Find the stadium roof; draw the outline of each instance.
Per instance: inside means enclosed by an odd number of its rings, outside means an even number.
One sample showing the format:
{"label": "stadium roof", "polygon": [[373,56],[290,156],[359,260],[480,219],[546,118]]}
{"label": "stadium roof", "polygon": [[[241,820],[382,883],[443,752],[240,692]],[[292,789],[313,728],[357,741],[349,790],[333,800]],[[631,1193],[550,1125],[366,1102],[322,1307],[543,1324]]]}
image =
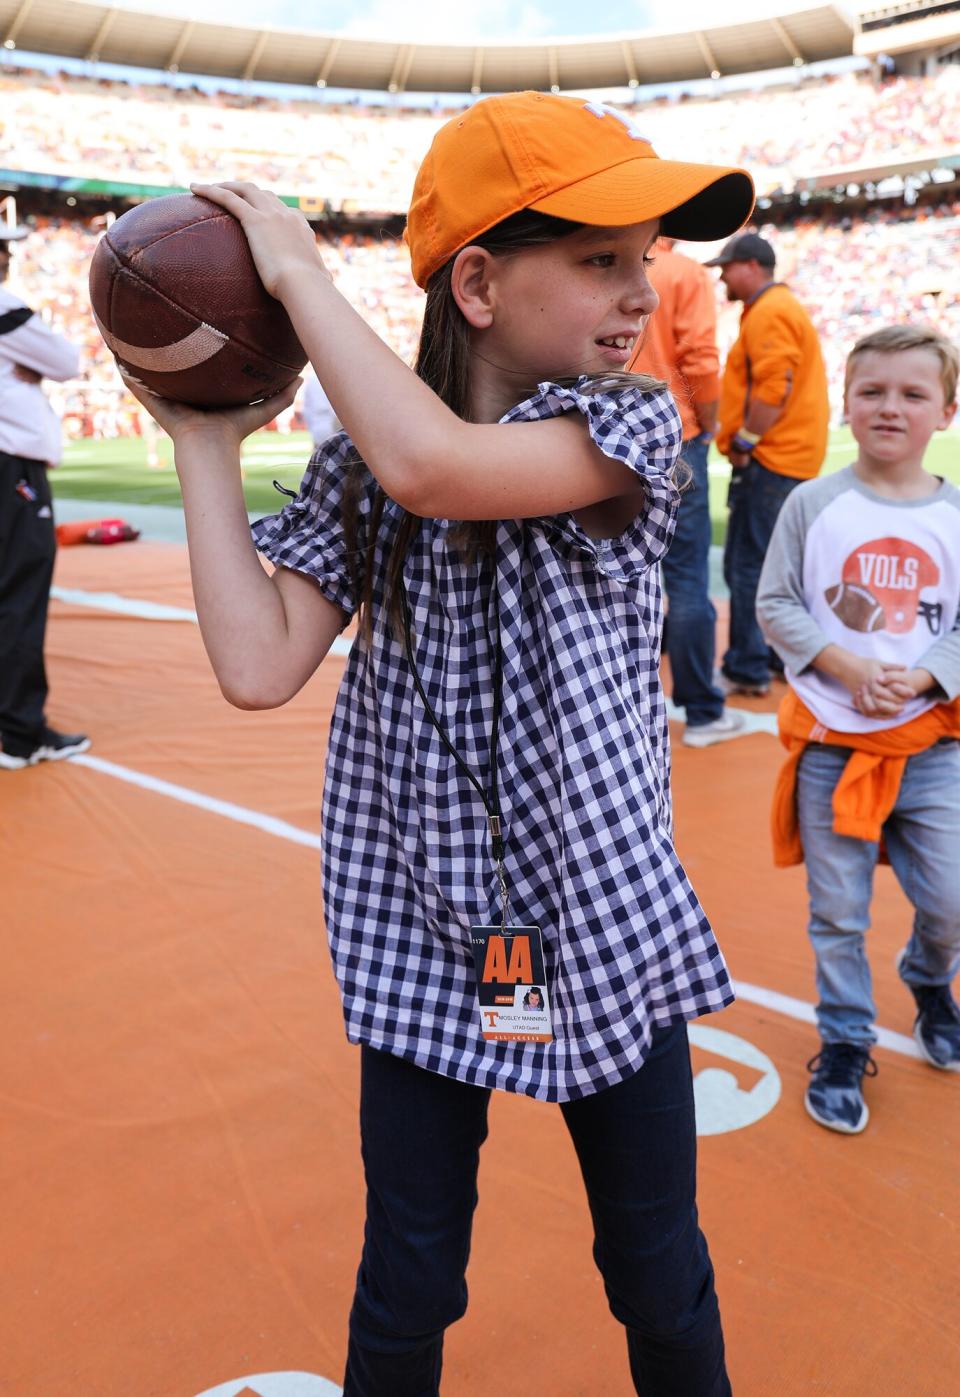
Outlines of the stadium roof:
{"label": "stadium roof", "polygon": [[528,88],[569,90],[655,84],[751,72],[850,56],[858,23],[840,4],[815,5],[772,17],[672,32],[648,30],[603,37],[479,45],[406,43],[399,39],[372,40],[284,28],[239,26],[195,20],[89,0],[0,0],[0,40],[7,48],[90,61],[234,79],[351,89],[448,93],[491,92]]}

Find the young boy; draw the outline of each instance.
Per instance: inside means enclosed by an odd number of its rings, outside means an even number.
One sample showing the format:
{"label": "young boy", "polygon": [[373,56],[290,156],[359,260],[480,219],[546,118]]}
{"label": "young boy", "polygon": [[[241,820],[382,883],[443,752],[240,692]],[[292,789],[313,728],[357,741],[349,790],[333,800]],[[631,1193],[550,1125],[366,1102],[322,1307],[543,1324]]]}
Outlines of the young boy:
{"label": "young boy", "polygon": [[789,496],[778,519],[760,581],[756,611],[765,637],[784,658],[791,688],[779,712],[781,739],[791,754],[781,775],[774,811],[775,860],[780,864],[806,860],[810,906],[809,932],[815,951],[821,1052],[808,1065],[813,1075],[804,1099],[808,1112],[820,1125],[849,1134],[863,1130],[869,1117],[862,1090],[863,1075],[877,1075],[870,1049],[876,1041],[870,972],[864,949],[874,870],[882,847],[915,911],[911,936],[897,963],[917,1003],[914,1037],[928,1063],[943,1070],[960,1071],[960,1013],[949,986],[960,964],[960,558],[960,489],[924,470],[924,453],[934,432],[948,427],[956,407],[958,352],[932,328],[899,326],[875,331],[857,342],[847,363],[844,406],[859,451],[856,463],[830,476],[803,484]]}

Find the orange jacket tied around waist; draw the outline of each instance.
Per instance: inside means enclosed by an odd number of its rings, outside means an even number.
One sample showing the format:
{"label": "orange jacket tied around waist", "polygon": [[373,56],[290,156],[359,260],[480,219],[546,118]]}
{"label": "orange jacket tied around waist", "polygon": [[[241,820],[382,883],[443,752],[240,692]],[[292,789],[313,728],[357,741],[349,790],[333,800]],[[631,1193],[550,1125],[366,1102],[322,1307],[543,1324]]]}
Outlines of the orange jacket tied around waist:
{"label": "orange jacket tied around waist", "polygon": [[778,714],[779,738],[789,754],[780,771],[774,791],[771,819],[775,866],[786,867],[803,862],[804,857],[797,814],[796,795],[798,762],[805,748],[811,741],[853,749],[832,796],[834,833],[879,842],[883,825],[896,803],[907,760],[944,738],[960,738],[960,699],[937,705],[902,726],[865,733],[842,732],[825,728],[791,689],[781,703]]}

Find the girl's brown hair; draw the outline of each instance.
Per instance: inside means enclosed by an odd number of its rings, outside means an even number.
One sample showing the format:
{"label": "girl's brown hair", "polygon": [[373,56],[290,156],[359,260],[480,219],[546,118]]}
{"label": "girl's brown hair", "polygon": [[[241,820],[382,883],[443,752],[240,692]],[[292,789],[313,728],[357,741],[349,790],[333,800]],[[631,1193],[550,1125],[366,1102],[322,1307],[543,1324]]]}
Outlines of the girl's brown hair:
{"label": "girl's brown hair", "polygon": [[[415,370],[449,408],[462,418],[468,419],[470,328],[454,298],[451,285],[453,258],[430,277]],[[357,522],[360,497],[370,487],[370,472],[356,451],[348,462],[342,508],[343,527],[356,595],[360,597],[359,615],[361,630],[369,641],[372,637],[372,608],[374,557],[386,497],[379,484],[374,485],[364,568],[360,570],[357,543]],[[568,236],[584,225],[523,209],[472,241],[495,256],[506,256]],[[386,604],[395,635],[402,636],[403,625],[399,587],[405,555],[421,521],[418,517],[402,510],[387,565]],[[450,531],[450,542],[470,559],[492,552],[496,521],[465,521]],[[592,392],[630,388],[661,389],[666,385],[645,375],[613,373],[591,379],[585,391]],[[534,392],[536,384],[518,386],[517,403]],[[577,380],[556,380],[563,385]]]}

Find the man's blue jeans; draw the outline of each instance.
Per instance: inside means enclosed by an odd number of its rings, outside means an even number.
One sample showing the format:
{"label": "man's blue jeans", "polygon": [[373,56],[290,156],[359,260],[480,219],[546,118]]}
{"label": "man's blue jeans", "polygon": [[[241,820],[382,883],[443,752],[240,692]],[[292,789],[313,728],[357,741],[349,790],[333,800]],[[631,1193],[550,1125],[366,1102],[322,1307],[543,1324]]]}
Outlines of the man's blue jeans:
{"label": "man's blue jeans", "polygon": [[760,574],[775,524],[784,500],[801,481],[770,471],[752,458],[748,465],[733,470],[728,495],[729,517],[723,564],[724,576],[730,594],[729,645],[722,662],[723,674],[732,681],[759,686],[768,684],[771,676],[771,653],[761,633],[756,616],[756,598]]}
{"label": "man's blue jeans", "polygon": [[664,633],[664,647],[670,661],[673,701],[686,710],[686,725],[693,728],[719,719],[724,709],[724,695],[713,686],[716,625],[716,612],[709,595],[709,555],[711,536],[707,461],[710,437],[704,433],[684,443],[682,457],[694,476],[682,495],[675,533],[661,567],[669,604]]}
{"label": "man's blue jeans", "polygon": [[[850,754],[849,749],[816,743],[806,746],[799,765],[797,791],[799,824],[805,859],[810,906],[809,932],[815,953],[818,997],[817,1020],[822,1040],[871,1046],[876,1040],[871,976],[864,946],[879,844],[833,833],[831,796]],[[884,839],[893,870],[914,911],[913,927],[899,971],[907,986],[949,985],[960,964],[960,743],[943,741],[908,759],[896,804],[884,827]]]}
{"label": "man's blue jeans", "polygon": [[[614,1316],[626,1327],[630,1371],[637,1391],[647,1397],[731,1397],[713,1272],[695,1205],[696,1146],[692,1080],[685,1024],[655,1033],[649,1056],[640,1071],[622,1083],[560,1107],[577,1152],[594,1224],[594,1254]],[[477,1192],[478,1151],[486,1136],[489,1092],[428,1071],[366,1046],[362,1050],[361,1131],[367,1190],[365,1241],[352,1311],[344,1397],[438,1397],[444,1329],[463,1315],[467,1302],[466,1271]],[[523,1258],[537,1224],[534,1201],[524,1236],[501,1236],[502,1246],[516,1259],[515,1278],[522,1285]],[[472,1391],[495,1391],[502,1357],[490,1346],[489,1371],[479,1375]],[[551,1313],[549,1281],[545,1278],[544,1315]],[[541,1151],[541,1167],[549,1171],[549,1157]]]}

